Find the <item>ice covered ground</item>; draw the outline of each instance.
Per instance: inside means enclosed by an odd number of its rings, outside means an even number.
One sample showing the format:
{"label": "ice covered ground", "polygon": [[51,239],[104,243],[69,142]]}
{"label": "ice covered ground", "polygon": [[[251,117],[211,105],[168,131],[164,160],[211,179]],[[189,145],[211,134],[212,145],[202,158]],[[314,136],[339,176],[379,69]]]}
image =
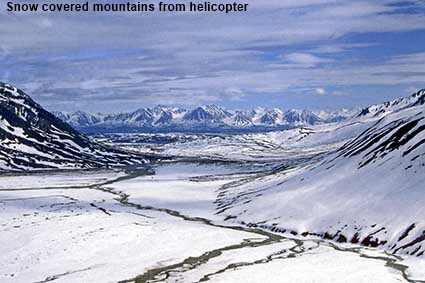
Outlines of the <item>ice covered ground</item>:
{"label": "ice covered ground", "polygon": [[[32,190],[15,188],[12,182],[16,177],[1,177],[0,202],[0,256],[2,264],[0,266],[0,282],[115,282],[138,275],[148,269],[181,261],[190,256],[204,253],[205,251],[238,243],[249,238],[261,236],[241,231],[217,228],[198,221],[188,221],[159,211],[139,209],[119,202],[116,195],[102,190],[96,185],[91,185],[84,188],[73,188],[68,186],[72,183],[67,173],[64,177],[68,178],[67,188],[52,188],[57,182],[57,176],[39,175],[30,177],[35,184],[47,184],[45,188],[39,186]],[[73,180],[74,185],[87,184],[87,176],[74,175]],[[99,184],[96,174],[92,180],[93,184]],[[112,173],[108,179],[116,177],[116,173]]]}
{"label": "ice covered ground", "polygon": [[22,178],[28,184],[35,184],[33,190],[17,182],[18,176],[8,176],[0,178],[0,270],[0,282],[149,282],[155,280],[162,282],[202,282],[207,279],[212,282],[269,282],[408,282],[404,262],[383,252],[351,247],[337,247],[319,240],[294,240],[260,230],[241,226],[233,226],[216,214],[216,199],[222,187],[230,183],[234,184],[261,175],[261,166],[222,164],[185,164],[160,165],[156,167],[125,172],[97,172],[90,176],[89,172],[72,176],[68,173],[59,173],[55,175],[36,174]]}
{"label": "ice covered ground", "polygon": [[[200,135],[188,138],[181,137],[178,141],[174,142],[157,144],[153,143],[148,144],[139,142],[136,134],[133,138],[127,134],[115,134],[115,138],[108,141],[110,145],[117,146],[126,150],[134,151],[139,153],[158,154],[162,156],[183,157],[190,157],[223,160],[258,161],[275,161],[290,160],[296,158],[302,158],[307,159],[313,156],[325,153],[336,149],[372,125],[374,120],[356,121],[342,123],[319,125],[309,128],[299,128],[282,131],[236,135]],[[174,135],[169,134],[170,138]],[[125,144],[122,140],[126,140]]]}
{"label": "ice covered ground", "polygon": [[[288,225],[294,223],[294,228],[308,227],[309,223],[315,224],[318,229],[327,228],[332,229],[323,225],[323,221],[315,221],[317,217],[325,218],[331,211],[324,214],[316,209],[318,205],[325,209],[325,204],[316,204],[307,200],[296,200],[292,205],[287,203],[287,212],[280,202],[286,202],[286,196],[284,191],[279,195],[267,194],[269,206],[262,199],[262,190],[253,191],[248,188],[264,188],[274,191],[282,180],[275,173],[255,171],[251,174],[233,174],[216,172],[211,174],[211,166],[195,166],[189,164],[176,166],[175,165],[161,166],[155,170],[157,175],[145,176],[109,185],[109,187],[130,194],[129,200],[138,203],[142,202],[146,205],[165,208],[179,211],[185,214],[214,220],[220,222],[227,214],[227,223],[247,223],[251,222],[258,223],[258,227],[267,229],[280,233],[281,231],[271,229],[274,223],[282,223],[284,218]],[[234,190],[244,197],[234,207],[230,206],[230,211],[236,211],[240,213],[235,222],[230,213],[219,213],[222,208],[220,199],[226,196],[223,192]],[[414,257],[405,257],[412,267],[405,273],[417,279],[424,278],[425,262]],[[387,219],[384,214],[380,214],[373,211],[374,207],[366,200],[364,205],[358,208],[368,214],[371,210],[376,214],[374,221],[378,222]],[[361,232],[361,219],[351,218],[354,224],[345,219],[349,225],[345,225],[342,229],[348,230],[353,229]],[[292,207],[296,207],[299,203],[300,217],[295,220],[291,219]],[[405,242],[414,239],[414,234],[405,236]],[[381,232],[379,224],[370,230]],[[402,232],[394,231],[388,226],[390,232],[398,233],[397,238],[401,236]],[[301,216],[306,214],[311,216],[310,222]],[[329,204],[334,203],[326,194],[324,199],[328,199]],[[402,223],[395,221],[395,225],[402,225],[399,230],[403,231]],[[342,246],[349,249],[353,244],[343,244]],[[388,224],[396,218],[392,216],[387,220]],[[391,282],[389,281],[377,281],[371,280],[367,282]],[[360,280],[354,281],[349,280],[344,282],[364,282]],[[353,217],[349,210],[346,217]],[[334,210],[344,216],[340,209]],[[327,223],[331,225],[334,219],[330,219]],[[306,238],[298,235],[298,240]],[[137,190],[136,187],[143,187],[143,190]],[[257,207],[257,202],[263,206]],[[273,183],[267,182],[269,178]],[[294,238],[295,235],[287,233]],[[310,204],[311,208],[305,207]],[[316,198],[320,201],[323,198]]]}
{"label": "ice covered ground", "polygon": [[61,171],[63,172],[54,171],[36,174],[37,173],[19,174],[19,175],[11,173],[0,176],[0,190],[4,191],[9,190],[21,190],[25,189],[32,190],[39,188],[74,188],[91,186],[95,184],[100,184],[127,175],[122,171],[118,170],[114,171],[110,170],[99,170],[95,171],[93,170],[89,171],[85,170],[75,170],[73,171]]}

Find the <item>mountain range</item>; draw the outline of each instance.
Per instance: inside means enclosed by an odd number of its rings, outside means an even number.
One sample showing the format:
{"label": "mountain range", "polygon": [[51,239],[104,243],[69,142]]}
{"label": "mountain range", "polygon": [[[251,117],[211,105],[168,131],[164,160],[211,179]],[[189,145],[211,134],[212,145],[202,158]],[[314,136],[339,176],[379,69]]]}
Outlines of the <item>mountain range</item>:
{"label": "mountain range", "polygon": [[161,132],[168,132],[193,131],[198,132],[239,130],[240,131],[257,131],[283,129],[301,126],[309,126],[342,121],[355,114],[355,110],[342,110],[333,112],[301,110],[294,109],[290,110],[256,108],[249,110],[229,110],[219,106],[213,105],[200,106],[190,110],[173,107],[159,105],[152,108],[142,108],[132,112],[113,114],[90,113],[79,111],[73,113],[59,112],[53,112],[53,114],[77,129],[86,132],[96,133],[103,132],[128,132],[132,131]]}
{"label": "mountain range", "polygon": [[[271,135],[284,138],[278,143],[292,144],[295,140],[297,147],[310,140],[303,135],[311,135],[316,143],[323,141],[321,146],[327,143],[345,142],[357,137],[384,117],[402,110],[423,106],[425,99],[425,90],[420,91],[410,96],[387,102],[370,106],[358,111],[316,112],[303,110],[257,109],[242,111],[232,111],[213,105],[198,107],[192,110],[187,110],[159,105],[153,108],[144,108],[130,113],[112,114],[92,114],[79,111],[71,114],[57,112],[53,115],[31,99],[28,95],[15,87],[8,84],[0,83],[0,169],[11,170],[59,168],[96,168],[137,164],[148,162],[151,157],[107,146],[100,142],[93,141],[73,128],[99,131],[103,130],[110,131],[129,129],[137,130],[152,129],[157,126],[159,130],[177,131],[182,130],[209,130],[213,129],[226,131],[228,129],[279,129],[279,127],[298,127],[302,134],[299,139],[295,137],[285,141],[285,136],[291,135],[292,131],[285,131]],[[248,137],[258,144],[258,139],[256,135],[235,137],[242,140]],[[207,147],[212,147],[216,141],[209,139]],[[196,145],[190,146],[190,152],[194,152]],[[179,148],[180,153],[184,153],[184,148]],[[216,142],[221,143],[220,139]]]}

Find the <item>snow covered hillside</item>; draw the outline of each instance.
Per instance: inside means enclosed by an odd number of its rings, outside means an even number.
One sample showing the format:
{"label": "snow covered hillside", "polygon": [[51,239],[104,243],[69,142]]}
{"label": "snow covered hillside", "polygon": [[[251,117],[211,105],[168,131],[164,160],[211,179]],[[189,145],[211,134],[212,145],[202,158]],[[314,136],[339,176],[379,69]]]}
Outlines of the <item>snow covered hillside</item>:
{"label": "snow covered hillside", "polygon": [[[373,106],[369,108],[369,112],[347,123],[373,123],[342,146],[318,159],[314,159],[295,167],[262,177],[239,186],[229,186],[221,191],[217,203],[217,212],[229,218],[247,225],[302,237],[317,237],[341,242],[381,248],[393,253],[424,257],[425,251],[425,196],[424,192],[425,172],[425,91],[421,91],[410,97],[381,105],[386,107]],[[314,138],[319,144],[324,139]]]}
{"label": "snow covered hillside", "polygon": [[93,168],[126,165],[146,162],[147,158],[107,147],[93,142],[73,129],[73,128],[45,110],[38,104],[33,101],[29,96],[11,85],[0,83],[0,170],[22,170],[52,168]]}

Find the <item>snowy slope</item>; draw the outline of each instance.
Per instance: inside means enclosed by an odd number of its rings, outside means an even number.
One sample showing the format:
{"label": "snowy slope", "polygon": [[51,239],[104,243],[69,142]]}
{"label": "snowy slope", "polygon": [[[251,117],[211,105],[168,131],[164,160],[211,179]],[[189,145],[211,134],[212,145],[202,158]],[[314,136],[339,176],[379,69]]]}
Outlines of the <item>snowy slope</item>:
{"label": "snowy slope", "polygon": [[141,163],[148,161],[144,157],[109,148],[93,142],[53,115],[45,110],[27,95],[18,89],[8,84],[0,83],[0,169],[7,170],[17,170],[51,168],[88,168],[114,166]]}
{"label": "snowy slope", "polygon": [[321,158],[291,169],[259,178],[252,182],[240,186],[230,187],[220,192],[220,196],[217,205],[218,212],[228,217],[233,217],[249,226],[255,226],[303,237],[317,237],[334,240],[343,243],[350,243],[382,248],[394,253],[424,257],[425,249],[425,196],[424,192],[425,174],[425,92],[422,91],[389,107],[385,107],[385,114],[380,107],[374,107],[381,118],[341,147]]}
{"label": "snowy slope", "polygon": [[423,105],[425,101],[425,90],[421,90],[410,96],[397,99],[380,104],[372,105],[360,111],[353,119],[360,119],[364,120],[372,118],[372,119],[376,118],[380,118],[385,116],[389,114],[403,109],[420,105]]}
{"label": "snowy slope", "polygon": [[297,128],[288,130],[263,133],[258,133],[238,135],[220,136],[202,136],[198,135],[196,139],[179,140],[178,142],[159,146],[157,152],[163,155],[174,156],[197,157],[197,156],[235,160],[279,160],[298,157],[305,157],[331,151],[338,148],[372,125],[372,121],[349,124],[339,123],[337,124],[317,126],[309,128]]}

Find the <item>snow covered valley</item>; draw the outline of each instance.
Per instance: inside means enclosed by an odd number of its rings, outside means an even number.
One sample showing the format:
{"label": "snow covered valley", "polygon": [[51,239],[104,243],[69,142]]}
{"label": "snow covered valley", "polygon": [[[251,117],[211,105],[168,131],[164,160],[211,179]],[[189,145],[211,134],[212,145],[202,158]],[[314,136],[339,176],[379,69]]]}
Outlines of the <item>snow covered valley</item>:
{"label": "snow covered valley", "polygon": [[425,89],[410,96],[368,107],[342,121],[274,132],[237,134],[137,133],[101,133],[88,138],[44,109],[23,92],[9,84],[0,84],[0,261],[0,282],[330,282],[425,282],[425,110]]}
{"label": "snow covered valley", "polygon": [[233,186],[251,182],[289,169],[282,165],[276,170],[276,164],[257,162],[174,162],[116,171],[108,170],[40,173],[2,176],[0,180],[0,211],[1,215],[0,282],[232,282],[422,282],[425,278],[423,273],[424,262],[414,257],[390,254],[383,249],[363,247],[357,244],[336,243],[313,236],[289,235],[260,227],[250,227],[244,222],[219,212],[220,200]]}

